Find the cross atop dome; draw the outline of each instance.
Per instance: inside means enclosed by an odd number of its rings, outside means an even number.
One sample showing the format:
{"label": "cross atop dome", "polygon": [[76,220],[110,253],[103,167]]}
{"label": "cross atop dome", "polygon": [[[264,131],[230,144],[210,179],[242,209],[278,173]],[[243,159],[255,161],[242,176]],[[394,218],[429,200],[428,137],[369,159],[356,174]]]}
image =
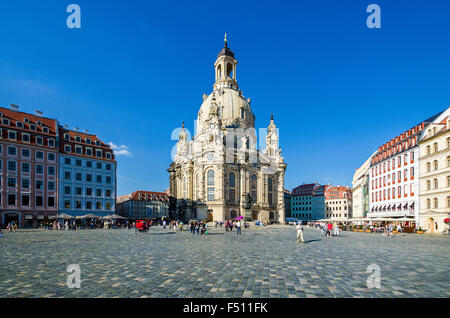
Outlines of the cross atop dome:
{"label": "cross atop dome", "polygon": [[227,43],[227,33],[225,33],[224,42],[224,46],[218,55],[218,59],[221,56],[226,55],[224,56],[229,56],[233,58],[234,58],[234,53],[228,48]]}

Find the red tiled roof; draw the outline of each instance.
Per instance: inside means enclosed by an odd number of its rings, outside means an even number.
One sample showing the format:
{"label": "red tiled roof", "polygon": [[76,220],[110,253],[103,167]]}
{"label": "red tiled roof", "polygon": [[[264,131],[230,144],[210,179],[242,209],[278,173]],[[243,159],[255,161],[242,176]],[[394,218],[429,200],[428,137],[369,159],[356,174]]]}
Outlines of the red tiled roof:
{"label": "red tiled roof", "polygon": [[[75,131],[67,129],[59,125],[60,152],[72,155],[77,156],[94,159],[108,160],[114,162],[115,158],[114,153],[110,146],[106,144],[95,135],[82,132]],[[73,145],[77,145],[84,146],[82,149],[82,154],[77,154],[74,149]],[[86,155],[85,147],[91,147],[93,151],[93,155],[91,156]],[[95,152],[96,148],[102,150],[102,158],[97,157]],[[69,144],[72,148],[72,152],[65,152],[65,146]],[[111,159],[106,159],[106,152],[111,153]],[[67,133],[70,137],[70,140],[65,140],[65,136]],[[81,137],[81,142],[76,141],[75,137]],[[86,141],[86,139],[90,139],[91,143],[89,145]],[[95,144],[96,140],[100,142],[100,146]]]}
{"label": "red tiled roof", "polygon": [[[31,114],[26,113],[19,111],[0,107],[0,112],[3,114],[3,118],[6,118],[10,120],[10,126],[5,125],[1,122],[1,126],[7,128],[13,128],[18,130],[25,131],[32,133],[41,133],[45,135],[56,135],[56,120]],[[24,124],[24,128],[20,128],[16,127],[16,122],[19,121]],[[36,131],[29,129],[30,124],[36,125],[37,129]],[[49,133],[43,133],[42,130],[43,127],[47,127],[49,129]],[[42,126],[38,126],[37,123],[39,120],[42,124]],[[25,123],[25,118],[29,119],[29,123]]]}

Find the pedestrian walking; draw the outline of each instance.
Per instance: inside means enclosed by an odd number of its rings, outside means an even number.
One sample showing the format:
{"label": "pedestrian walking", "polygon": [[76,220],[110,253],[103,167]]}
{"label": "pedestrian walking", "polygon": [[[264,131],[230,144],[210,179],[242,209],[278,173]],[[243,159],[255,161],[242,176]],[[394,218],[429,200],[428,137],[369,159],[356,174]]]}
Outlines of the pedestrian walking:
{"label": "pedestrian walking", "polygon": [[241,222],[239,219],[236,223],[237,235],[241,235]]}
{"label": "pedestrian walking", "polygon": [[331,238],[332,224],[333,223],[329,222],[328,221],[327,228],[326,236],[330,236]]}
{"label": "pedestrian walking", "polygon": [[306,242],[304,242],[303,231],[303,225],[301,221],[299,222],[298,223],[296,227],[297,233],[297,243],[300,243],[300,238],[303,244]]}
{"label": "pedestrian walking", "polygon": [[163,220],[163,228],[165,231],[166,227],[166,220]]}

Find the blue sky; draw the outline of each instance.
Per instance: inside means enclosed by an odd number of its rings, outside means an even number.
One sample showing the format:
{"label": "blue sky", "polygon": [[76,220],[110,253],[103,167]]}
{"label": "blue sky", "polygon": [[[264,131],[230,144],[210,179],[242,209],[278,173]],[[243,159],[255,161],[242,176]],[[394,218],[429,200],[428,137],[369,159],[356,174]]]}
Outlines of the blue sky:
{"label": "blue sky", "polygon": [[[170,133],[184,121],[191,131],[204,93],[211,93],[214,78],[213,63],[223,44],[224,32],[228,33],[229,47],[234,51],[239,64],[237,70],[238,82],[245,96],[251,98],[257,128],[267,127],[271,112],[280,131],[280,142],[287,165],[286,188],[291,189],[304,182],[314,182],[350,185],[354,172],[378,146],[450,105],[450,2],[433,0],[383,1],[330,0],[326,1],[119,1],[81,0],[29,1],[0,2],[0,105],[6,107],[11,103],[19,105],[22,111],[42,110],[46,116],[59,119],[62,123],[95,132],[103,141],[125,146],[131,154],[118,156],[118,196],[138,189],[159,191],[168,187],[167,169],[171,161],[170,152],[175,143]],[[66,28],[66,7],[71,3],[79,4],[82,12],[82,28],[78,30]],[[366,6],[376,2],[381,8],[381,29],[368,29],[366,25]]]}

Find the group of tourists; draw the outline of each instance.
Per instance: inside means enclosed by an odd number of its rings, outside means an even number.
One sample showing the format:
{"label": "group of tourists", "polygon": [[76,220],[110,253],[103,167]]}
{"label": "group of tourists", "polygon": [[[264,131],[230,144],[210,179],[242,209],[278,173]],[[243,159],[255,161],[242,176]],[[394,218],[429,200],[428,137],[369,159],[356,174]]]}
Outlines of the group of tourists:
{"label": "group of tourists", "polygon": [[208,233],[208,226],[206,222],[204,221],[200,221],[193,220],[189,221],[189,228],[192,235],[207,235]]}
{"label": "group of tourists", "polygon": [[9,222],[7,225],[8,232],[14,231],[14,232],[16,231],[18,227],[18,223],[17,222],[13,220],[14,221]]}
{"label": "group of tourists", "polygon": [[340,225],[336,223],[334,224],[331,222],[321,222],[316,224],[316,228],[321,231],[321,236],[340,236],[341,229]]}

